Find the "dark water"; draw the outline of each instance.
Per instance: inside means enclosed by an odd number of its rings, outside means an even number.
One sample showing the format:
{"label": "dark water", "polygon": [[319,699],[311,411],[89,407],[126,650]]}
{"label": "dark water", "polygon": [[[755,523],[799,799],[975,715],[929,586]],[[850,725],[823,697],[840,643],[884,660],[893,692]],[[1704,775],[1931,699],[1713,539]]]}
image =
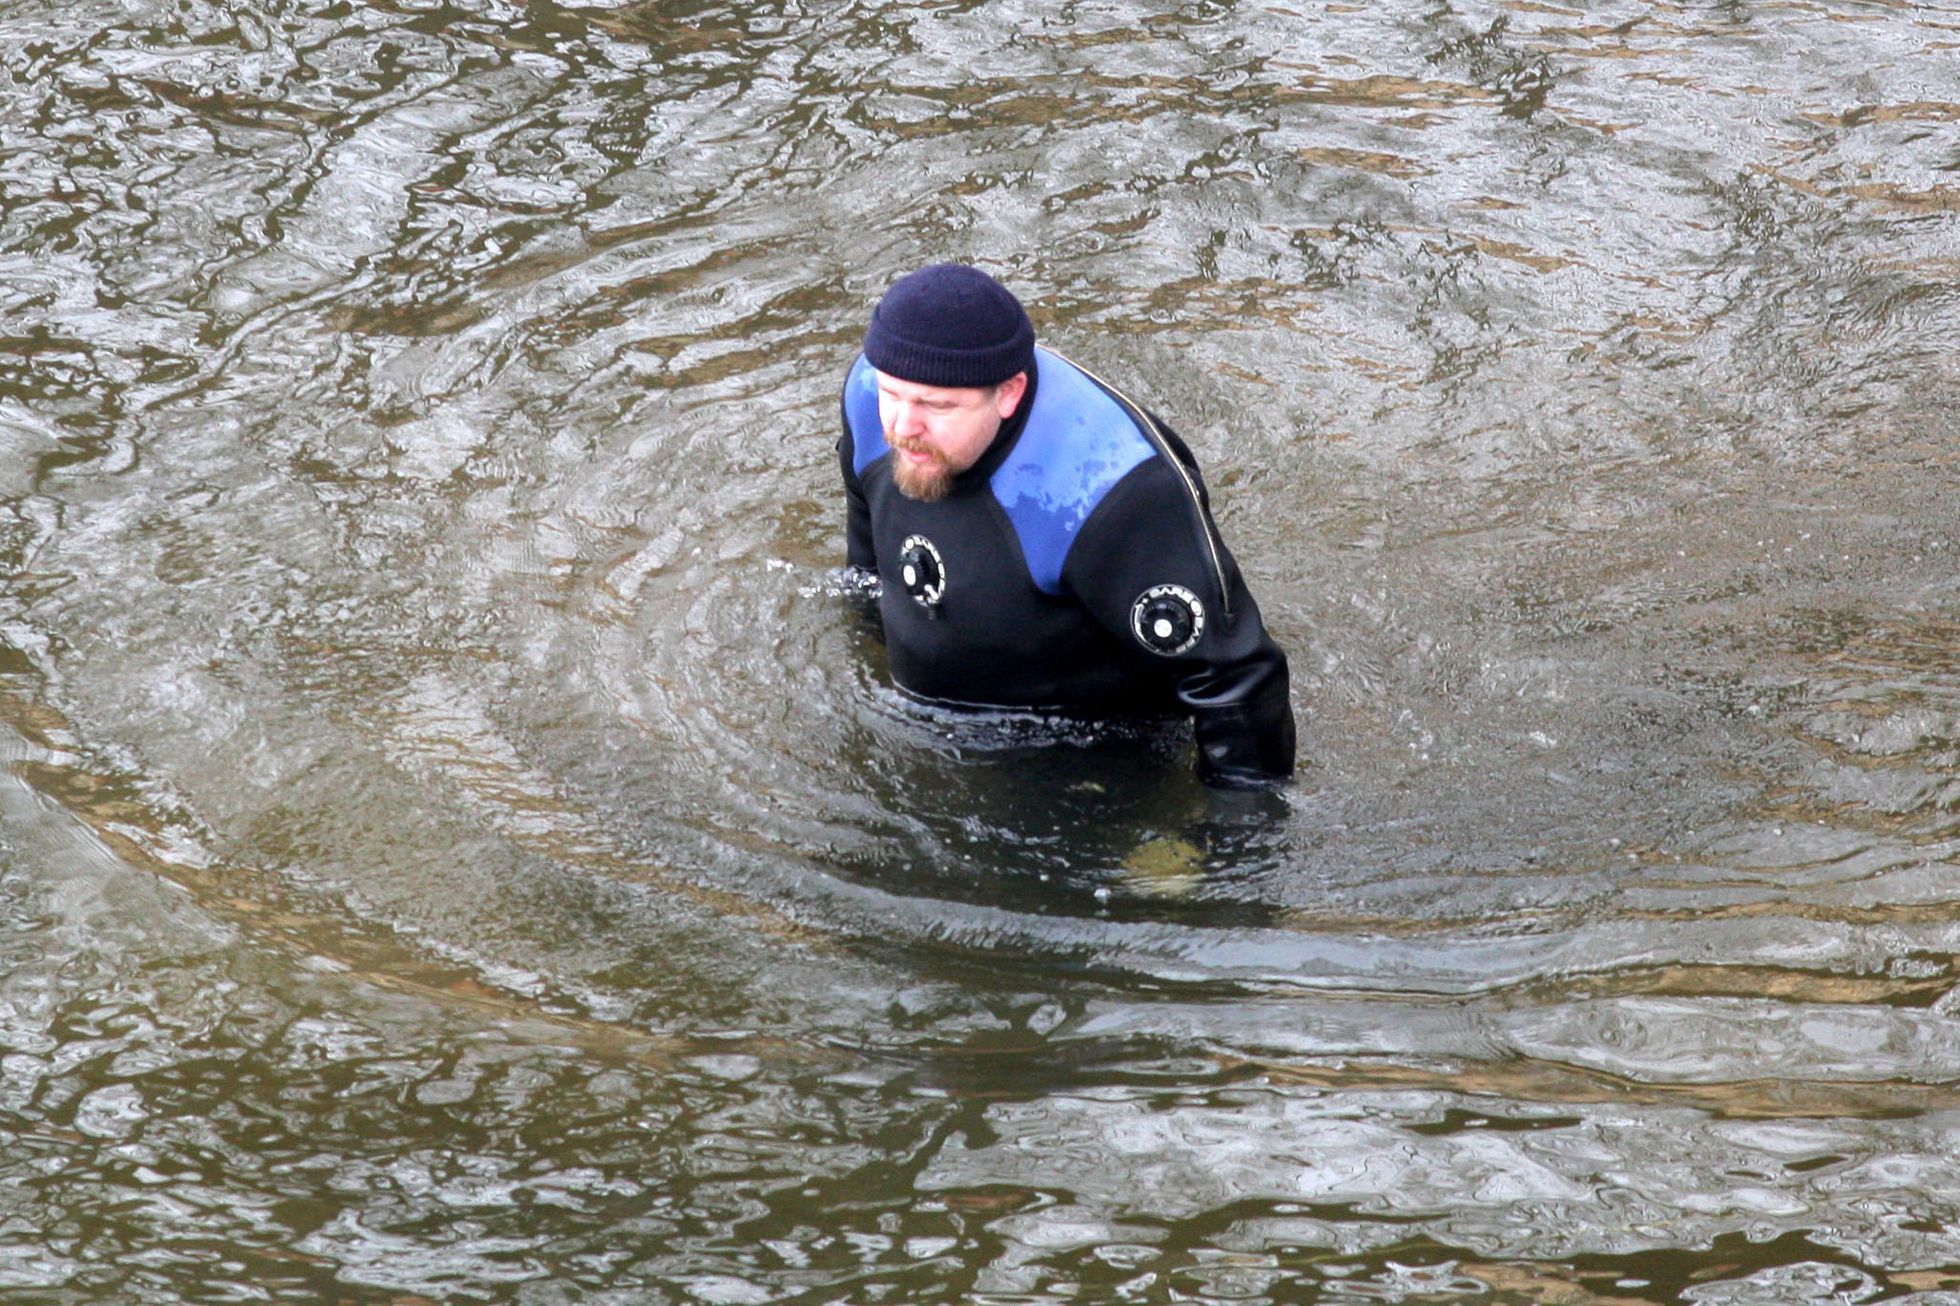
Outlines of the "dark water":
{"label": "dark water", "polygon": [[[12,1],[0,6],[0,1287],[8,1301],[1960,1302],[1960,259],[1960,7],[1950,4],[647,3],[615,6]],[[1183,738],[1067,742],[957,732],[902,708],[850,603],[825,584],[842,546],[833,454],[836,388],[872,299],[900,271],[944,257],[982,261],[1022,292],[1043,335],[1170,415],[1206,463],[1226,531],[1295,667],[1307,772],[1277,805],[1231,804],[1194,785]]]}

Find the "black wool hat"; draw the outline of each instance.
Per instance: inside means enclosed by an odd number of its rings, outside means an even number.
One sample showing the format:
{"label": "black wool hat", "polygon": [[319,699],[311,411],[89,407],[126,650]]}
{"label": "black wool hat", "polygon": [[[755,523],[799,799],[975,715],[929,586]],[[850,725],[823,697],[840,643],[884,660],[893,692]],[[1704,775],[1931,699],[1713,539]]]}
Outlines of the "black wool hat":
{"label": "black wool hat", "polygon": [[874,310],[862,349],[868,362],[880,372],[915,384],[950,387],[990,387],[1034,366],[1034,329],[1018,299],[994,278],[974,267],[947,263],[920,268],[894,282]]}

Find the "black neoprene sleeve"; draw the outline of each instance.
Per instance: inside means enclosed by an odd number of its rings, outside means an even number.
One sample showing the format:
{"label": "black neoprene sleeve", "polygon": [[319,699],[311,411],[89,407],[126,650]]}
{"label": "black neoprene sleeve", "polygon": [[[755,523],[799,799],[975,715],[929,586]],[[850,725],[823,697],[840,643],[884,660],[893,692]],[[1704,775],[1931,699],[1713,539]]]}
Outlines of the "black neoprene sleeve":
{"label": "black neoprene sleeve", "polygon": [[[1235,562],[1203,515],[1203,496],[1166,460],[1158,457],[1138,466],[1109,492],[1081,528],[1063,572],[1064,583],[1132,657],[1168,662],[1178,703],[1192,715],[1198,751],[1198,772],[1205,783],[1223,786],[1266,786],[1286,780],[1294,769],[1296,747],[1286,656],[1270,637]],[[1150,650],[1135,630],[1135,616],[1144,594],[1165,585],[1189,594],[1203,614],[1203,630],[1189,648],[1167,656]]]}

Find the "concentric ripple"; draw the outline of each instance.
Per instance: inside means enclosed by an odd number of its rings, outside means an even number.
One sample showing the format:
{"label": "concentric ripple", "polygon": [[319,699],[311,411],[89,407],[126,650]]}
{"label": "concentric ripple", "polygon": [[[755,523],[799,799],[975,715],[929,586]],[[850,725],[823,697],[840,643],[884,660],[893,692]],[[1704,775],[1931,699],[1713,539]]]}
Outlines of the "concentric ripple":
{"label": "concentric ripple", "polygon": [[[1954,1292],[1960,988],[1960,542],[1953,533],[1960,287],[1953,6],[1717,6],[761,3],[26,4],[0,22],[0,1194],[0,1289],[34,1300],[1291,1301],[1946,1301]],[[874,296],[901,270],[939,258],[981,261],[1017,288],[1045,338],[1137,392],[1198,450],[1221,521],[1292,664],[1307,769],[1285,795],[1218,796],[1194,782],[1187,731],[934,716],[894,692],[862,597],[837,584],[836,390]]]}

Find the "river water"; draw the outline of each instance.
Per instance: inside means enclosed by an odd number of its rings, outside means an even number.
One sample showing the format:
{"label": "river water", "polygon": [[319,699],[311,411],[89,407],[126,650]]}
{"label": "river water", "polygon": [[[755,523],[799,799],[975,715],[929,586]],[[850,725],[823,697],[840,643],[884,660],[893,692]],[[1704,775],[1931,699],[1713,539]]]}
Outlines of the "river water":
{"label": "river water", "polygon": [[[0,1293],[9,1301],[1960,1302],[1960,218],[1960,5],[1889,0],[1355,4],[1194,0],[529,3],[3,0],[0,21]],[[1065,738],[922,719],[894,696],[856,607],[826,576],[842,555],[835,398],[870,304],[896,274],[942,258],[982,262],[1021,293],[1045,340],[1124,384],[1181,429],[1206,467],[1224,530],[1293,664],[1305,770],[1279,800],[1210,796],[1189,777],[1189,737]]]}

